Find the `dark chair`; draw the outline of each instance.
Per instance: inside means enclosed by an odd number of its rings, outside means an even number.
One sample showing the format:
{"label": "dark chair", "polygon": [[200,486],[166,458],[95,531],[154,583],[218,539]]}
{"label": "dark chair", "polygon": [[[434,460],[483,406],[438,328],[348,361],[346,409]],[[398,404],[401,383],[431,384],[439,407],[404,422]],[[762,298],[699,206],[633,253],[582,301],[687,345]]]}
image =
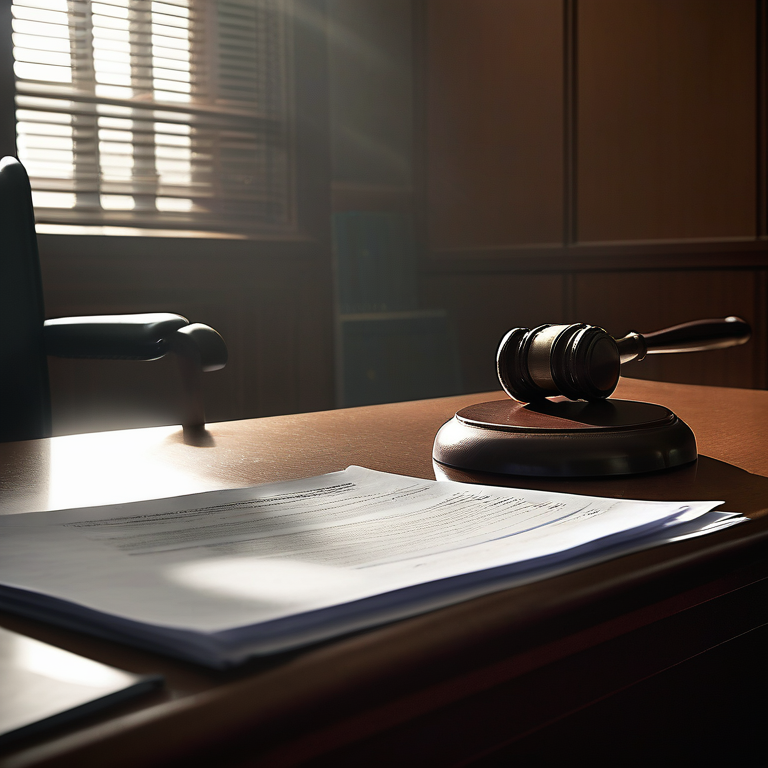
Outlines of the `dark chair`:
{"label": "dark chair", "polygon": [[30,185],[26,171],[20,162],[11,156],[0,160],[0,364],[0,442],[48,437],[51,433],[51,415],[47,355],[71,358],[157,360],[170,353],[177,359],[183,378],[183,428],[201,428],[205,423],[201,381],[201,372],[221,369],[227,362],[227,348],[221,336],[209,326],[190,323],[180,315],[165,313],[62,318],[45,321],[41,277]]}

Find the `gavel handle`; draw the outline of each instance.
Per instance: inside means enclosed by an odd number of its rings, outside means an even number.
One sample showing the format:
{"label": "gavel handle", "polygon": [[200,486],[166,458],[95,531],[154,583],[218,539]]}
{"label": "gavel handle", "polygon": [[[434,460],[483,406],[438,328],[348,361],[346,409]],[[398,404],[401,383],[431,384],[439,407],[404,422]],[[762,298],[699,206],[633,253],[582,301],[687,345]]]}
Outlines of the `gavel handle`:
{"label": "gavel handle", "polygon": [[751,333],[751,328],[745,321],[737,317],[732,316],[722,319],[707,319],[685,323],[647,334],[631,333],[617,341],[622,363],[642,358],[647,354],[656,354],[699,351],[724,348],[742,344],[749,340]]}

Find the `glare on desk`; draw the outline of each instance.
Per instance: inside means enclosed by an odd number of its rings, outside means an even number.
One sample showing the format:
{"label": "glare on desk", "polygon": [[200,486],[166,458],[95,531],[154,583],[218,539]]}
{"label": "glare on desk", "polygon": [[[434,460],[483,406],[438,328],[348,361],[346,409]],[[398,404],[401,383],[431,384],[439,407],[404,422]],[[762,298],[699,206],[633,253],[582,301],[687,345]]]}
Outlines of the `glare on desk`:
{"label": "glare on desk", "polygon": [[177,426],[67,436],[50,439],[48,509],[63,509],[109,503],[116,503],[186,494],[209,489],[199,475],[200,471],[177,469],[168,462],[157,460],[160,453],[180,430]]}
{"label": "glare on desk", "polygon": [[127,676],[120,671],[30,638],[0,630],[0,648],[4,666],[20,669],[64,682],[98,689],[114,686],[120,686],[126,683]]}

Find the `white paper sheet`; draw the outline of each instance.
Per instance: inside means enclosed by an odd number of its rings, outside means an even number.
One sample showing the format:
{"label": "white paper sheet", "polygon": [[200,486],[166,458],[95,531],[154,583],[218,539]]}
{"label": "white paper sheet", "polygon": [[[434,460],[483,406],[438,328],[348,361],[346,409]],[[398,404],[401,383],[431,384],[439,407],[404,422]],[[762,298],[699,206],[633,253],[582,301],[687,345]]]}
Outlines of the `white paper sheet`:
{"label": "white paper sheet", "polygon": [[[52,597],[111,616],[153,626],[212,633],[257,625],[345,604],[416,585],[503,566],[514,566],[520,571],[551,565],[657,533],[663,535],[676,524],[693,524],[721,502],[652,502],[620,500],[422,480],[352,467],[342,472],[293,482],[97,508],[13,515],[0,518],[0,584],[28,593]],[[728,525],[736,520],[720,515],[705,524]]]}

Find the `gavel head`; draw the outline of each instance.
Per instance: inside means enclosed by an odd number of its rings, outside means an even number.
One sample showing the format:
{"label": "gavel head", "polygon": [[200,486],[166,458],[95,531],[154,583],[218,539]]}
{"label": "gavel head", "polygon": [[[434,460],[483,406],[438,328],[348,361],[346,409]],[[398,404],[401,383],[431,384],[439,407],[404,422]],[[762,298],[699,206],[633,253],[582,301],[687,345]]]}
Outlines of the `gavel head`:
{"label": "gavel head", "polygon": [[525,403],[556,395],[563,395],[573,400],[595,401],[605,399],[616,389],[620,376],[621,359],[616,340],[601,328],[582,324],[566,325],[543,325],[532,329],[516,328],[509,331],[501,341],[497,354],[497,374],[502,387],[513,398]]}

